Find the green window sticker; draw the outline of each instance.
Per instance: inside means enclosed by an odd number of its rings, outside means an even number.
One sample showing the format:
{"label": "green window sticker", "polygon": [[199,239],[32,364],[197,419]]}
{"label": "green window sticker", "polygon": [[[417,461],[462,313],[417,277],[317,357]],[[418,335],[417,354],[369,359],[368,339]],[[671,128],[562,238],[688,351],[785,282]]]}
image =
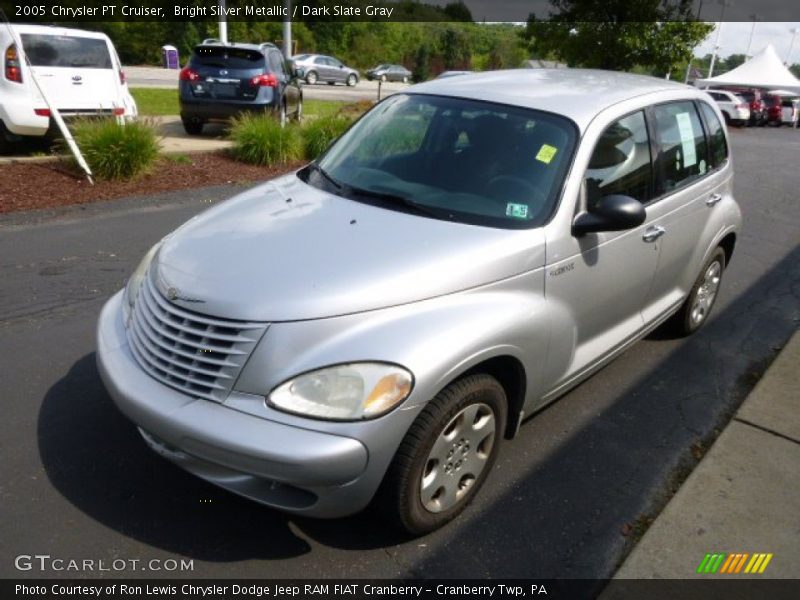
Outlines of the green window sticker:
{"label": "green window sticker", "polygon": [[511,217],[524,219],[528,217],[528,205],[522,204],[512,203],[508,203],[506,210],[506,216]]}
{"label": "green window sticker", "polygon": [[558,150],[557,148],[548,144],[543,144],[537,154],[535,158],[539,161],[548,164],[552,161]]}

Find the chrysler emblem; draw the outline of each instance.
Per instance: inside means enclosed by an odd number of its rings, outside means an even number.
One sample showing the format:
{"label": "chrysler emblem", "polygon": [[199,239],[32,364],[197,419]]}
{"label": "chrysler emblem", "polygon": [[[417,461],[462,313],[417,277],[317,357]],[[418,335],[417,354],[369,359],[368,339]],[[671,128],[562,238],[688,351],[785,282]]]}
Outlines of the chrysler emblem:
{"label": "chrysler emblem", "polygon": [[177,299],[179,295],[179,293],[177,289],[173,287],[169,287],[166,291],[166,295],[169,300],[173,301]]}

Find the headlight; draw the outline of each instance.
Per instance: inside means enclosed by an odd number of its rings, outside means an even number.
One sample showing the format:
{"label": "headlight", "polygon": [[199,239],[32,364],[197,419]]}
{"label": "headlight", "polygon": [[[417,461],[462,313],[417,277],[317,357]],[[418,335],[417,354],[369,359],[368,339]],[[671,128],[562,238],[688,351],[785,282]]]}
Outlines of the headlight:
{"label": "headlight", "polygon": [[335,420],[358,420],[375,418],[388,412],[409,396],[414,381],[411,373],[398,366],[380,363],[351,363],[321,369],[298,376],[280,385],[269,394],[267,403],[280,410],[311,417]]}
{"label": "headlight", "polygon": [[138,266],[129,278],[123,296],[123,310],[124,320],[126,327],[135,304],[138,293],[151,262],[160,247],[162,242],[160,241],[153,246],[145,255]]}

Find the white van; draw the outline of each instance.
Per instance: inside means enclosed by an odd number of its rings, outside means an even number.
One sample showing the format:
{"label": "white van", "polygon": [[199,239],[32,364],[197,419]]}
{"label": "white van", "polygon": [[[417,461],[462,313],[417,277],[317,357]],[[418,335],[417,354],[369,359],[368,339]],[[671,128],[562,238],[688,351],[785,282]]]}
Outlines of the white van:
{"label": "white van", "polygon": [[[110,39],[104,33],[48,26],[15,24],[0,26],[0,48],[3,72],[0,78],[0,148],[6,142],[17,141],[23,136],[44,136],[50,127],[50,111],[31,75],[33,71],[50,102],[59,110],[64,118],[82,115],[100,115],[136,117],[137,107],[129,92],[119,58]],[[30,65],[26,64],[18,47],[20,42]]]}

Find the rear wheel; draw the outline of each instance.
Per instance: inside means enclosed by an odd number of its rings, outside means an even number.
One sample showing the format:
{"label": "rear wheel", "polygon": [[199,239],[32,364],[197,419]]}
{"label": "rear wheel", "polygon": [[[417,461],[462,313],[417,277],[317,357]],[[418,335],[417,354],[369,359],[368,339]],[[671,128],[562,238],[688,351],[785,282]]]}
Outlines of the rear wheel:
{"label": "rear wheel", "polygon": [[318,80],[318,76],[316,72],[314,71],[309,71],[306,75],[305,79],[307,84],[312,85],[314,85]]}
{"label": "rear wheel", "polygon": [[203,122],[199,120],[193,119],[182,119],[183,126],[187,134],[192,135],[201,135],[203,128]]}
{"label": "rear wheel", "polygon": [[716,300],[725,266],[725,253],[723,249],[718,247],[705,264],[693,286],[689,295],[679,311],[672,317],[670,324],[676,333],[683,336],[690,335],[704,325]]}
{"label": "rear wheel", "polygon": [[507,410],[506,397],[502,387],[497,380],[487,374],[477,374],[466,377],[451,384],[430,401],[409,429],[387,473],[377,497],[379,506],[396,525],[410,533],[418,535],[432,531],[442,526],[460,514],[476,495],[491,470],[497,455],[499,443],[505,429]]}

